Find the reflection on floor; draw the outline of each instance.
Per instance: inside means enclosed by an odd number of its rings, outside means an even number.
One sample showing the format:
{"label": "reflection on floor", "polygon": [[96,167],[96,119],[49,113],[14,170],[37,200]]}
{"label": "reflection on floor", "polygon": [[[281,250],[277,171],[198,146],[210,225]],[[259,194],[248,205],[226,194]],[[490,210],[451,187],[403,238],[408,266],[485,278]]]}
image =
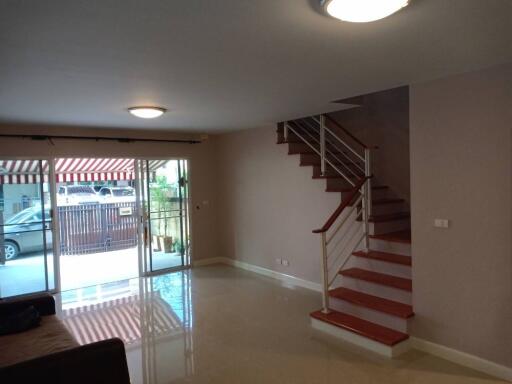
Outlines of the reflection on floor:
{"label": "reflection on floor", "polygon": [[496,383],[500,381],[424,353],[412,351],[394,360],[388,360],[347,344],[334,342],[309,326],[308,313],[318,307],[320,298],[316,292],[294,287],[283,286],[275,280],[225,266],[211,266],[149,278],[137,279],[67,292],[58,297],[61,306],[60,315],[81,343],[108,337],[120,337],[125,341],[132,383],[149,384],[182,383],[438,383]]}
{"label": "reflection on floor", "polygon": [[[71,255],[61,256],[60,264],[61,272],[61,287],[62,291],[133,278],[139,276],[138,261],[138,250],[135,248],[106,252],[77,255]],[[45,290],[44,256],[40,253],[22,255],[18,258],[7,261],[5,265],[0,265],[0,297],[7,297]],[[180,253],[168,253],[153,251],[153,270],[160,270],[180,266],[182,262]],[[47,263],[49,267],[48,279],[51,290],[53,286],[53,255],[47,254]]]}

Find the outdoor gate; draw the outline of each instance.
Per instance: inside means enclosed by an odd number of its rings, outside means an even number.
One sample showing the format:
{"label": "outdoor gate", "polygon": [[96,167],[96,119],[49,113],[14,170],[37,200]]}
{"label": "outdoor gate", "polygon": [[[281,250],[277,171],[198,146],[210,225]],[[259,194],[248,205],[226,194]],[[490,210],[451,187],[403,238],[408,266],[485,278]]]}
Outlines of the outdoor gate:
{"label": "outdoor gate", "polygon": [[63,206],[57,207],[60,227],[60,255],[72,255],[101,252],[130,248],[137,245],[137,224],[136,207],[134,202],[125,202],[121,203],[90,204]]}

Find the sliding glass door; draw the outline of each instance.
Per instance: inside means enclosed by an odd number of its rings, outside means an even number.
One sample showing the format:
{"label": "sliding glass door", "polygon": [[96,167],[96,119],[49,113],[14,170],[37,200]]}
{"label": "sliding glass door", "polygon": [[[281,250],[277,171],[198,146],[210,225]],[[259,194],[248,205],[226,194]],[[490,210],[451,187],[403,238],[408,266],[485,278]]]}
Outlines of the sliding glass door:
{"label": "sliding glass door", "polygon": [[67,158],[50,160],[17,159],[13,160],[0,160],[0,298],[49,291],[70,290],[170,270],[179,269],[190,265],[188,168],[188,160],[156,160]]}
{"label": "sliding glass door", "polygon": [[52,231],[51,198],[49,170],[49,162],[45,160],[0,160],[0,298],[21,295],[51,290],[55,289],[54,268],[54,262],[52,248]]}
{"label": "sliding glass door", "polygon": [[190,264],[189,255],[189,216],[188,181],[188,165],[186,160],[139,160],[138,165],[140,206],[142,210],[142,249],[141,249],[143,269],[146,274],[166,270],[181,268]]}

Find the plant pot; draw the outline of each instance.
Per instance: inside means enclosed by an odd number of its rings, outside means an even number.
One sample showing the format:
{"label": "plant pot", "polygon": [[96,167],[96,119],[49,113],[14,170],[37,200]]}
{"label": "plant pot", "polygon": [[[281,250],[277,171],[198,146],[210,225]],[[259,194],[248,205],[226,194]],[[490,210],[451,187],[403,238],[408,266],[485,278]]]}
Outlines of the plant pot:
{"label": "plant pot", "polygon": [[159,240],[160,250],[161,250],[166,253],[168,253],[172,252],[172,237],[170,236],[159,236]]}
{"label": "plant pot", "polygon": [[161,247],[159,239],[161,237],[154,235],[152,237],[152,250],[155,251],[161,251]]}

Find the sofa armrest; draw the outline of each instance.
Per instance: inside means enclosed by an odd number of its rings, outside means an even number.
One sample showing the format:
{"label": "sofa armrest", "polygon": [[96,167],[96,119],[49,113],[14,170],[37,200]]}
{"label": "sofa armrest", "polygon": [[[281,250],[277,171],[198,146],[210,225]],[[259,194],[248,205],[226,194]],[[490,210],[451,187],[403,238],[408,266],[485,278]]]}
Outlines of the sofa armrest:
{"label": "sofa armrest", "polygon": [[41,316],[55,315],[55,301],[52,295],[48,294],[41,294],[41,295],[29,297],[8,299],[0,300],[0,315],[9,315],[21,311],[29,306],[33,306],[37,309]]}
{"label": "sofa armrest", "polygon": [[116,338],[85,345],[56,353],[25,361],[9,366],[0,368],[0,383],[8,384],[13,383],[19,384],[23,383],[82,384],[130,384],[129,375],[123,341]]}

